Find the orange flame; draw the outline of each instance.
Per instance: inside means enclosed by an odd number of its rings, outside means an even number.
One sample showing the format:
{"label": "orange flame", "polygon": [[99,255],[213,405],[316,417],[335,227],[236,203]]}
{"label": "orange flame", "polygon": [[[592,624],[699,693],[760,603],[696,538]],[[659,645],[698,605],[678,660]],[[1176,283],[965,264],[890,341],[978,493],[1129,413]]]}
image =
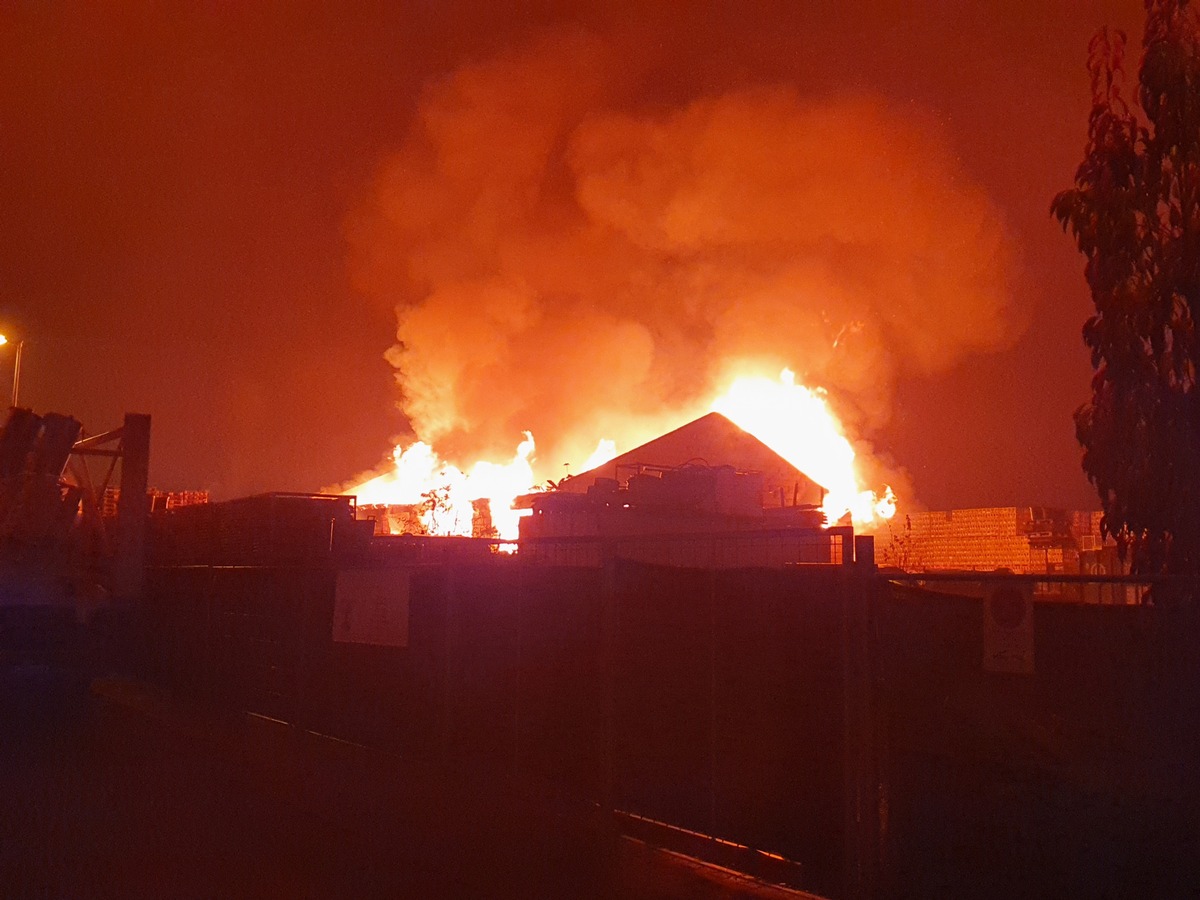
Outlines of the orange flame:
{"label": "orange flame", "polygon": [[[823,392],[796,384],[794,374],[785,368],[778,380],[759,377],[739,377],[710,407],[750,433],[827,490],[824,509],[829,522],[837,522],[848,513],[855,524],[864,525],[893,517],[897,500],[889,486],[880,495],[861,486],[855,461],[855,452],[836,417],[829,408]],[[467,473],[441,460],[431,446],[421,441],[393,451],[393,469],[352,489],[361,504],[425,506],[421,521],[428,534],[471,536],[473,528],[473,501],[487,498],[498,538],[514,541],[518,536],[519,519],[529,511],[511,509],[516,496],[536,489],[532,465],[535,446],[532,434],[525,431],[525,437],[508,463],[476,462]],[[614,441],[603,439],[579,471],[595,468],[618,454]]]}
{"label": "orange flame", "polygon": [[759,377],[742,377],[735,380],[728,390],[714,401],[711,407],[757,438],[828,491],[823,508],[829,522],[836,522],[849,513],[854,524],[868,524],[879,519],[890,519],[896,512],[896,500],[891,488],[887,486],[881,495],[861,487],[855,463],[855,453],[838,420],[829,408],[823,391],[796,384],[794,372],[784,368],[778,380]]}
{"label": "orange flame", "polygon": [[616,457],[618,454],[615,442],[609,439],[601,439],[598,443],[596,448],[584,463],[579,471],[586,472],[600,466]]}
{"label": "orange flame", "polygon": [[485,498],[489,500],[493,525],[501,539],[517,539],[519,518],[527,512],[512,509],[513,502],[518,495],[528,491],[534,482],[531,460],[535,445],[532,435],[525,431],[525,439],[518,447],[512,460],[504,465],[479,460],[467,473],[440,459],[431,446],[419,441],[404,449],[398,446],[393,451],[393,469],[350,490],[361,504],[426,506],[420,520],[429,534],[471,536],[473,532],[474,500]]}

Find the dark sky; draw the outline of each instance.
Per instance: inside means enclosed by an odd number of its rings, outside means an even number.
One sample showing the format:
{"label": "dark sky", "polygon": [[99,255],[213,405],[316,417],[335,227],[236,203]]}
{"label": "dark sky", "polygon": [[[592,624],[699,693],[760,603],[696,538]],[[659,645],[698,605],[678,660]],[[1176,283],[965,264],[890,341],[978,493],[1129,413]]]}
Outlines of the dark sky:
{"label": "dark sky", "polygon": [[22,405],[74,414],[92,433],[116,426],[126,410],[153,416],[151,481],[164,489],[207,488],[219,499],[267,490],[314,490],[375,465],[406,426],[386,350],[396,341],[395,299],[354,277],[353,220],[377,195],[380,173],[412,140],[423,86],[445,82],[452,72],[566,32],[586,34],[631,66],[617,100],[647,116],[756,85],[780,86],[817,105],[846,94],[875,97],[888,113],[933,130],[958,176],[986,195],[1011,239],[1011,327],[1007,337],[932,373],[898,365],[887,417],[872,417],[870,439],[909,473],[920,503],[932,508],[1026,504],[1093,507],[1093,493],[1080,472],[1070,413],[1086,398],[1090,368],[1078,334],[1089,309],[1080,258],[1047,213],[1051,196],[1068,185],[1082,154],[1089,98],[1084,62],[1088,38],[1102,23],[1124,28],[1140,39],[1141,2],[864,4],[818,3],[669,4],[562,3],[202,4],[5,4],[0,15],[0,330],[24,337]]}

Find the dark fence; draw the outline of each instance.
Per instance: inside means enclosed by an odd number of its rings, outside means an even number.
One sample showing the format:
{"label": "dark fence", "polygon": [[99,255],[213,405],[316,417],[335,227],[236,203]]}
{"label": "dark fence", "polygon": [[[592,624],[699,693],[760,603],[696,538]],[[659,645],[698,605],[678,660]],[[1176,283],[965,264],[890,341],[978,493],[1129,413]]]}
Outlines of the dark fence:
{"label": "dark fence", "polygon": [[[981,577],[961,584],[896,582],[878,612],[878,667],[883,679],[877,714],[880,733],[887,733],[888,893],[895,896],[1050,897],[1191,897],[1200,894],[1200,782],[1194,773],[1200,754],[1200,613],[1197,609],[1107,604],[1108,598],[1146,594],[1126,578],[1092,582],[1063,578],[1035,596],[1075,596],[1101,602],[1033,602],[1032,607],[1032,671],[1020,675],[984,669],[986,598],[999,588],[1040,588],[1030,577]],[[974,596],[943,593],[948,587],[971,592]]]}
{"label": "dark fence", "polygon": [[182,692],[463,772],[491,771],[548,787],[552,792],[768,852],[801,864],[779,868],[811,889],[834,895],[847,895],[846,810],[846,607],[871,583],[849,565],[767,570],[687,570],[630,562],[615,562],[602,569],[556,568],[500,557],[486,564],[375,569],[384,580],[407,580],[407,628],[403,647],[333,640],[340,624],[335,570],[258,567],[159,568],[150,572],[143,621],[148,639],[147,673]]}
{"label": "dark fence", "polygon": [[[326,536],[312,565],[159,566],[149,571],[142,613],[146,674],[185,694],[391,752],[401,766],[408,760],[545,787],[549,794],[623,812],[629,828],[652,822],[753,848],[733,862],[746,869],[774,854],[788,860],[765,874],[829,896],[1195,896],[1200,889],[1200,672],[1200,614],[1195,609],[1131,604],[1146,592],[1128,580],[969,576],[888,580],[854,558],[848,535],[830,536],[840,564],[721,568],[753,556],[752,537],[738,536],[736,558],[714,554],[710,568],[684,568],[616,558],[610,547],[581,567],[551,565],[554,554],[500,555],[478,542],[392,539],[352,558],[338,555],[324,519],[303,526]],[[1032,594],[1029,669],[1025,674],[984,668],[990,597],[1000,586]]]}
{"label": "dark fence", "polygon": [[308,656],[316,651],[313,618],[331,606],[336,574],[329,568],[223,567],[190,567],[148,569],[144,599],[139,610],[139,628],[142,636],[140,656],[142,669],[149,677],[187,695],[290,722],[304,714],[304,696],[310,676]]}

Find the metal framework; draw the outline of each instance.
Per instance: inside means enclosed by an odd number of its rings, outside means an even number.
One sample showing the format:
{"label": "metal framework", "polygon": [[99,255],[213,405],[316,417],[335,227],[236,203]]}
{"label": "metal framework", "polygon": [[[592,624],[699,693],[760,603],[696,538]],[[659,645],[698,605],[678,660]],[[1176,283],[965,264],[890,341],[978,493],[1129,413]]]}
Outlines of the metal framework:
{"label": "metal framework", "polygon": [[[85,525],[100,545],[97,549],[102,557],[113,559],[113,596],[119,600],[128,600],[140,594],[143,578],[146,528],[150,422],[150,416],[142,414],[126,414],[121,427],[99,434],[81,438],[72,447],[68,465],[72,477],[82,492],[81,513]],[[103,501],[119,461],[121,465],[115,534],[110,534],[103,515]],[[96,480],[88,463],[94,457],[106,462],[102,476]]]}

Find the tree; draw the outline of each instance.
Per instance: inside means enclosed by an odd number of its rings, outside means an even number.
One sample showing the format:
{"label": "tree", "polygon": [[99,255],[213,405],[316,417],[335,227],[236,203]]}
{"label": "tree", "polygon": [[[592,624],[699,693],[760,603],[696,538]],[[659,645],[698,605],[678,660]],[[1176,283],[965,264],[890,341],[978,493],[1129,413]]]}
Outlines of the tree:
{"label": "tree", "polygon": [[1088,64],[1093,95],[1086,150],[1073,187],[1055,197],[1050,211],[1073,236],[1086,259],[1085,274],[1096,310],[1082,328],[1093,366],[1092,397],[1075,414],[1076,434],[1083,448],[1083,468],[1101,498],[1104,531],[1117,539],[1123,556],[1131,552],[1134,572],[1200,575],[1200,390],[1196,387],[1200,349],[1195,330],[1200,304],[1200,21],[1188,0],[1148,0],[1136,111],[1122,97],[1124,34],[1102,29],[1090,43]]}

